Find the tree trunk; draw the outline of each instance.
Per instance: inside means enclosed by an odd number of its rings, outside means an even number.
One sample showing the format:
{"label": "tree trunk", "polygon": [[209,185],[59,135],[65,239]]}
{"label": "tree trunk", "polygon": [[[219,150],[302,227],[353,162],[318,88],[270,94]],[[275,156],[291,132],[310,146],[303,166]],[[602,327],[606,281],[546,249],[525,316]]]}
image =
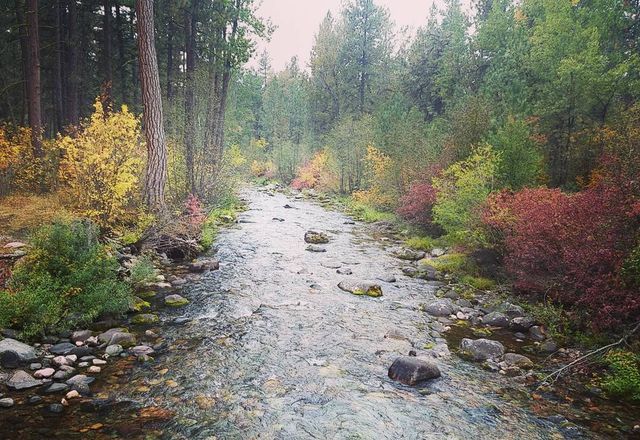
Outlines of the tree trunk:
{"label": "tree trunk", "polygon": [[185,13],[185,31],[186,71],[185,106],[185,134],[184,138],[186,153],[186,179],[187,191],[194,194],[196,190],[195,180],[194,167],[195,131],[195,79],[196,57],[196,18],[195,14],[196,8],[196,0],[192,0],[191,10]]}
{"label": "tree trunk", "polygon": [[105,74],[103,88],[103,96],[105,107],[111,108],[113,102],[112,95],[113,77],[112,60],[111,27],[112,9],[110,0],[104,0],[103,33],[103,66]]}
{"label": "tree trunk", "polygon": [[173,74],[174,68],[173,45],[173,35],[175,31],[175,25],[174,27],[173,17],[170,17],[168,25],[167,44],[167,55],[166,76],[166,80],[167,100],[171,103],[173,99]]}
{"label": "tree trunk", "polygon": [[[24,3],[20,0],[15,0],[15,10],[17,25],[18,23],[19,40],[21,51],[21,56],[22,78],[26,79],[28,70],[28,48],[26,28],[26,20],[24,16]],[[22,107],[19,121],[20,125],[24,125],[25,116],[28,112],[28,100],[27,83],[25,79],[23,83],[22,92]]]}
{"label": "tree trunk", "polygon": [[62,37],[62,11],[61,4],[62,0],[57,0],[55,6],[55,19],[56,23],[55,44],[55,97],[54,101],[55,107],[55,112],[56,130],[61,131],[64,125],[64,114],[63,87],[63,67],[62,56],[63,52]]}
{"label": "tree trunk", "polygon": [[67,81],[66,100],[66,111],[65,122],[77,125],[79,121],[79,99],[78,94],[79,90],[78,55],[78,41],[77,22],[78,18],[76,0],[68,0],[68,13],[67,30],[68,32],[66,45],[67,43],[66,77]]}
{"label": "tree trunk", "polygon": [[167,150],[163,122],[162,102],[158,67],[154,36],[154,25],[153,0],[136,0],[135,6],[137,21],[139,61],[140,78],[142,93],[144,130],[147,142],[148,155],[144,194],[144,200],[151,209],[157,212],[163,212],[165,208],[164,192],[167,176]]}
{"label": "tree trunk", "polygon": [[118,1],[115,2],[116,23],[116,27],[118,47],[118,61],[119,83],[120,99],[123,104],[127,102],[126,85],[125,53],[125,48],[122,18],[121,7]]}
{"label": "tree trunk", "polygon": [[38,0],[27,0],[27,8],[26,12],[27,24],[27,43],[28,47],[27,76],[27,89],[28,109],[29,123],[32,133],[32,145],[35,157],[42,157],[43,153],[41,140],[42,134],[41,92],[40,71],[39,44],[38,21]]}

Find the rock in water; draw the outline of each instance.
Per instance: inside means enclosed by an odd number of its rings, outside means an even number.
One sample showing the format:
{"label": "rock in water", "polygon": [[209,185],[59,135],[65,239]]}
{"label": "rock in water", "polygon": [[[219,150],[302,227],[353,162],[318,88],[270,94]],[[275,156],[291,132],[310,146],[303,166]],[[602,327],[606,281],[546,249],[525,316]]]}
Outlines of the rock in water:
{"label": "rock in water", "polygon": [[42,381],[35,379],[30,375],[22,370],[17,370],[13,375],[6,383],[7,387],[17,390],[21,390],[30,388],[41,385]]}
{"label": "rock in water", "polygon": [[441,376],[441,372],[435,363],[410,356],[405,356],[398,358],[393,362],[388,371],[388,375],[391,379],[410,386],[414,386],[424,381],[437,378]]}
{"label": "rock in water", "polygon": [[147,325],[154,324],[158,322],[159,322],[159,317],[157,315],[153,314],[136,314],[138,315],[134,315],[131,319],[132,324],[143,325]]}
{"label": "rock in water", "polygon": [[310,230],[305,233],[304,238],[305,242],[311,244],[325,244],[329,242],[329,238],[325,233],[318,231]]}
{"label": "rock in water", "polygon": [[344,280],[346,281],[341,281],[338,285],[339,288],[344,291],[349,292],[355,295],[364,295],[374,297],[379,297],[383,295],[381,286],[377,284],[369,282],[363,281],[352,281]]}
{"label": "rock in water", "polygon": [[505,328],[509,326],[510,322],[508,317],[502,313],[498,312],[491,312],[483,317],[482,320],[483,323],[490,326]]}
{"label": "rock in water", "polygon": [[406,248],[395,249],[392,254],[397,258],[404,260],[412,261],[416,261],[420,260],[424,258],[426,254],[422,251],[418,251]]}
{"label": "rock in water", "polygon": [[219,270],[219,263],[217,260],[209,259],[202,259],[192,262],[189,266],[189,270],[193,272],[199,273],[207,271]]}
{"label": "rock in water", "polygon": [[165,297],[165,303],[167,306],[174,307],[178,307],[183,306],[189,304],[189,301],[185,298],[180,295],[176,294],[172,294]]}
{"label": "rock in water", "polygon": [[450,299],[440,299],[442,300],[437,300],[429,304],[425,307],[425,311],[429,314],[433,316],[441,317],[445,317],[455,313],[456,312],[456,308]]}
{"label": "rock in water", "polygon": [[77,347],[73,344],[68,342],[64,342],[55,345],[50,348],[49,350],[52,354],[59,355],[64,355],[68,354]]}
{"label": "rock in water", "polygon": [[34,348],[17,340],[9,338],[6,338],[0,341],[0,365],[6,368],[17,368],[22,363],[27,363],[36,359],[36,353]]}
{"label": "rock in water", "polygon": [[475,361],[484,361],[490,359],[495,359],[504,355],[504,347],[500,342],[486,339],[479,339],[475,340],[464,338],[460,344],[460,351],[462,355],[470,358]]}
{"label": "rock in water", "polygon": [[3,398],[1,399],[0,400],[0,407],[3,408],[9,408],[13,406],[14,404],[14,400],[10,398]]}
{"label": "rock in water", "polygon": [[529,369],[534,366],[533,362],[526,356],[514,353],[506,353],[504,356],[504,360],[509,366],[513,366],[525,369]]}
{"label": "rock in water", "polygon": [[319,253],[326,252],[326,249],[320,246],[314,245],[310,245],[306,247],[306,249],[307,251]]}

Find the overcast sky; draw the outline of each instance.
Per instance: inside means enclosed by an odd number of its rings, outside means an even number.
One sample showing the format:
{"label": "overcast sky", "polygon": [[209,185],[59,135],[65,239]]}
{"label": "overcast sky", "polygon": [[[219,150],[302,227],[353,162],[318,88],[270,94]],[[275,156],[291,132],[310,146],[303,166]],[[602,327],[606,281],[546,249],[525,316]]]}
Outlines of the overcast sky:
{"label": "overcast sky", "polygon": [[[264,0],[259,8],[258,15],[264,18],[269,18],[277,28],[272,35],[270,42],[258,42],[258,55],[265,47],[271,57],[273,70],[278,71],[283,69],[292,56],[297,55],[303,67],[308,64],[309,55],[313,45],[315,35],[323,18],[330,9],[335,18],[341,11],[342,0]],[[414,29],[425,23],[431,6],[434,2],[441,3],[441,0],[375,0],[376,4],[387,7],[391,18],[397,28],[408,26]],[[250,62],[250,66],[256,66],[255,59]]]}

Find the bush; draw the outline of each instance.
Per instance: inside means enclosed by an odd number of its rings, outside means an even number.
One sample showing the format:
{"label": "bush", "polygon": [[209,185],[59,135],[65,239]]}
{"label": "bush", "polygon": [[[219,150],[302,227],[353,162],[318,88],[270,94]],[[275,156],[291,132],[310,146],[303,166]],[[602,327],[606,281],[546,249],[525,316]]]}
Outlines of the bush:
{"label": "bush", "polygon": [[30,253],[17,264],[10,279],[8,291],[0,292],[0,327],[10,327],[20,329],[25,337],[32,337],[47,331],[87,324],[102,315],[123,313],[128,310],[131,300],[131,291],[127,284],[118,280],[117,275],[118,263],[105,246],[98,244],[95,225],[82,221],[58,222],[39,230],[32,236]]}
{"label": "bush", "polygon": [[406,240],[406,244],[409,248],[423,251],[427,252],[432,250],[436,246],[435,241],[433,238],[426,236],[420,237],[412,237]]}
{"label": "bush", "polygon": [[371,145],[367,147],[367,153],[365,157],[365,180],[367,185],[367,189],[357,191],[353,193],[354,199],[365,204],[369,205],[382,209],[390,209],[396,206],[398,197],[396,185],[392,171],[393,163],[392,159]]}
{"label": "bush", "polygon": [[436,199],[436,190],[431,183],[423,182],[418,182],[411,185],[410,189],[405,195],[401,197],[399,206],[396,212],[404,219],[410,223],[425,228],[430,228],[433,221],[432,209]]}
{"label": "bush", "polygon": [[298,190],[307,189],[316,189],[322,191],[329,192],[337,190],[337,177],[333,171],[332,161],[334,160],[328,150],[324,149],[319,151],[308,161],[304,165],[298,169],[297,173],[291,184],[293,188]]}
{"label": "bush", "polygon": [[130,275],[129,280],[132,285],[137,288],[141,287],[150,282],[155,281],[156,277],[156,270],[152,260],[147,256],[143,256],[135,261],[135,263],[131,266],[130,271]]}
{"label": "bush", "polygon": [[445,170],[442,175],[433,179],[433,185],[437,192],[436,201],[433,207],[433,214],[435,222],[440,225],[454,242],[482,243],[484,239],[481,233],[479,217],[484,203],[493,189],[496,175],[499,164],[499,156],[488,144],[475,149],[470,157],[463,161],[455,163]]}
{"label": "bush", "polygon": [[632,352],[620,350],[614,350],[607,353],[604,359],[608,366],[610,373],[606,375],[602,383],[602,388],[611,395],[626,398],[640,402],[640,358]]}
{"label": "bush", "polygon": [[119,112],[108,111],[98,99],[94,105],[95,110],[90,119],[81,125],[78,132],[71,136],[63,136],[58,139],[58,144],[63,153],[63,157],[59,172],[59,179],[64,183],[70,204],[81,214],[89,218],[101,227],[112,229],[117,226],[135,224],[138,217],[140,203],[139,196],[145,153],[142,147],[140,122],[124,105]]}
{"label": "bush", "polygon": [[592,327],[597,330],[640,319],[640,304],[633,275],[635,258],[629,243],[637,243],[639,215],[633,209],[638,197],[633,186],[635,178],[623,175],[615,178],[606,165],[594,178],[589,187],[575,194],[568,194],[556,189],[526,189],[516,193],[502,192],[491,197],[482,219],[505,254],[506,268],[514,278],[516,288],[525,292],[541,295],[547,295],[565,305],[578,306],[590,315]]}
{"label": "bush", "polygon": [[532,186],[538,181],[542,173],[543,157],[534,139],[531,135],[528,125],[524,122],[511,119],[493,135],[489,141],[500,154],[500,163],[498,167],[497,176],[502,186],[516,190],[526,186]]}

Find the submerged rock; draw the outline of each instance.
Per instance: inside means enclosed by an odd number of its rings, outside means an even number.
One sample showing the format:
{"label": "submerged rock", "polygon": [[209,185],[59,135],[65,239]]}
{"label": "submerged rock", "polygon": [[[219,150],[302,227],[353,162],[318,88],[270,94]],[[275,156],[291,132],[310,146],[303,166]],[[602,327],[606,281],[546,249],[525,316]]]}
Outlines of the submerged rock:
{"label": "submerged rock", "polygon": [[6,368],[16,368],[21,364],[28,363],[36,359],[36,353],[33,347],[11,338],[6,338],[0,341],[0,365]]}
{"label": "submerged rock", "polygon": [[304,242],[312,244],[324,244],[329,243],[329,239],[328,235],[323,232],[312,230],[310,230],[305,233],[304,238]]}
{"label": "submerged rock", "polygon": [[153,324],[159,322],[159,318],[157,315],[153,314],[136,314],[138,315],[134,315],[131,319],[132,324],[142,325],[146,325]]}
{"label": "submerged rock", "polygon": [[203,259],[192,262],[188,265],[189,271],[199,273],[203,272],[217,270],[219,269],[219,261],[212,259]]}
{"label": "submerged rock", "polygon": [[399,358],[398,358],[393,362],[388,371],[388,377],[405,385],[414,386],[424,381],[437,378],[441,376],[441,373],[438,367],[435,363],[417,358],[412,356],[404,356]]}
{"label": "submerged rock", "polygon": [[491,326],[504,328],[509,327],[510,321],[508,317],[504,314],[499,312],[492,312],[482,317],[482,322],[487,325]]}
{"label": "submerged rock", "polygon": [[307,251],[319,253],[326,252],[326,249],[320,246],[314,245],[310,245],[306,247],[306,249]]}
{"label": "submerged rock", "polygon": [[424,258],[426,254],[422,251],[417,251],[412,249],[406,248],[400,248],[393,251],[392,255],[399,259],[411,261],[416,261],[420,260]]}
{"label": "submerged rock", "polygon": [[183,306],[189,304],[189,300],[188,300],[180,295],[176,294],[174,294],[166,296],[164,301],[167,306],[174,307],[178,307]]}
{"label": "submerged rock", "polygon": [[445,317],[454,314],[456,309],[453,303],[448,299],[441,299],[433,302],[429,304],[425,307],[425,311],[429,314],[433,316],[441,317]]}
{"label": "submerged rock", "polygon": [[381,286],[377,284],[371,282],[361,281],[352,281],[344,280],[339,283],[338,286],[341,290],[351,293],[355,295],[364,295],[374,297],[379,297],[383,295]]}
{"label": "submerged rock", "polygon": [[504,347],[500,342],[486,339],[479,339],[475,340],[464,338],[460,344],[460,352],[463,356],[468,357],[475,361],[484,361],[490,359],[495,359],[504,355]]}

